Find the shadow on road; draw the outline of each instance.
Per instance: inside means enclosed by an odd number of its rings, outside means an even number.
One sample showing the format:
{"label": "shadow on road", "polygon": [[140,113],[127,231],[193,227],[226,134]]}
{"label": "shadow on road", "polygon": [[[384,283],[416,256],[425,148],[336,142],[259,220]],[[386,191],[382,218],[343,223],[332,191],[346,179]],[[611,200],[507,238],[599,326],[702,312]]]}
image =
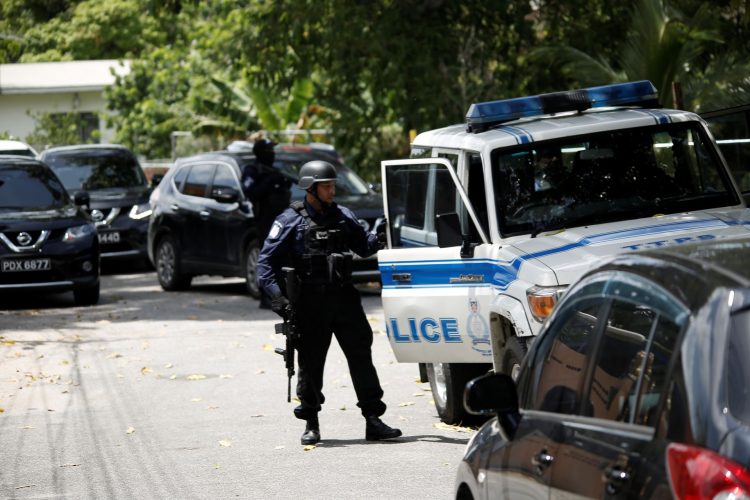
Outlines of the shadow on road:
{"label": "shadow on road", "polygon": [[315,446],[323,448],[329,447],[329,448],[365,445],[375,445],[379,444],[388,445],[395,445],[414,442],[425,442],[449,444],[466,444],[471,437],[468,433],[465,438],[454,438],[437,435],[405,435],[395,439],[379,441],[368,441],[364,439],[323,439]]}

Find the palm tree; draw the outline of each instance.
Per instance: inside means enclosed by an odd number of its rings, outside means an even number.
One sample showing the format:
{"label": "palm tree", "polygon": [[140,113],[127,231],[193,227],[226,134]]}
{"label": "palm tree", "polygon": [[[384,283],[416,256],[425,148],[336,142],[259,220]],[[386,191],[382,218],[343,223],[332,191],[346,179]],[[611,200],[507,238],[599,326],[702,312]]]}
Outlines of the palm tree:
{"label": "palm tree", "polygon": [[[691,18],[669,6],[664,0],[640,0],[635,6],[627,37],[617,61],[609,61],[569,46],[542,47],[535,50],[532,55],[534,59],[557,65],[564,75],[584,86],[647,79],[657,87],[662,104],[668,107],[673,107],[672,82],[681,82],[685,96],[684,107],[697,110],[706,99],[728,103],[750,99],[746,90],[749,86],[750,63],[733,61],[730,54],[716,55],[711,49],[722,43],[718,33],[714,28],[715,8],[704,2]],[[720,94],[715,91],[723,85],[730,87],[733,91]]]}
{"label": "palm tree", "polygon": [[197,107],[202,112],[196,128],[196,133],[220,134],[230,137],[243,137],[253,130],[280,131],[291,128],[297,129],[310,127],[310,114],[318,112],[324,108],[312,104],[313,92],[313,81],[309,78],[300,79],[294,82],[286,96],[273,95],[268,89],[264,89],[245,81],[239,84],[232,84],[221,78],[215,76],[210,80],[218,96],[211,98],[203,98]]}

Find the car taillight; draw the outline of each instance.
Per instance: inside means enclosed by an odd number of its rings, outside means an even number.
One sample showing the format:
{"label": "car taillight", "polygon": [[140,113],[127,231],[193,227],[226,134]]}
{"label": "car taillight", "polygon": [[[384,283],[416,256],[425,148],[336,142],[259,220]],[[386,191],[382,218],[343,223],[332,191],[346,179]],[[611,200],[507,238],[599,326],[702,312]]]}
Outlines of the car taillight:
{"label": "car taillight", "polygon": [[719,500],[745,500],[750,499],[750,471],[741,465],[708,449],[676,443],[672,443],[667,448],[667,465],[672,491],[675,498],[682,500],[714,499]]}

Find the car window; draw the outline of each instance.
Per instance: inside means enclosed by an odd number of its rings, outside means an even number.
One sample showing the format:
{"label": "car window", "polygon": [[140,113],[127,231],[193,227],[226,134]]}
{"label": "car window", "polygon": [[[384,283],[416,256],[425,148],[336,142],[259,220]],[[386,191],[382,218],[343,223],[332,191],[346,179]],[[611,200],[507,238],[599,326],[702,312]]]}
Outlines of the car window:
{"label": "car window", "polygon": [[557,413],[576,414],[581,404],[586,372],[595,337],[595,332],[604,302],[600,297],[581,299],[569,304],[557,314],[555,321],[543,338],[539,351],[530,368],[532,390],[528,403],[532,409]]}
{"label": "car window", "polygon": [[195,164],[190,169],[186,179],[182,187],[181,192],[186,195],[201,197],[205,197],[208,184],[211,179],[215,165],[211,164]]}
{"label": "car window", "polygon": [[214,189],[218,189],[231,188],[239,191],[240,187],[238,182],[231,169],[228,165],[222,164],[218,164],[214,177],[212,187]]}
{"label": "car window", "polygon": [[175,174],[173,178],[173,182],[176,189],[181,192],[183,187],[182,185],[190,169],[190,166],[184,166],[179,168]]}
{"label": "car window", "polygon": [[746,309],[732,315],[725,373],[728,393],[728,406],[734,417],[750,425],[750,367],[747,360],[750,359],[750,310]]}
{"label": "car window", "polygon": [[37,165],[26,165],[0,168],[0,210],[49,209],[63,207],[69,203],[69,199],[64,188],[56,177],[44,167]]}
{"label": "car window", "polygon": [[146,185],[147,181],[142,169],[130,151],[103,149],[55,152],[44,156],[44,161],[52,168],[67,190],[71,191],[134,187]]}

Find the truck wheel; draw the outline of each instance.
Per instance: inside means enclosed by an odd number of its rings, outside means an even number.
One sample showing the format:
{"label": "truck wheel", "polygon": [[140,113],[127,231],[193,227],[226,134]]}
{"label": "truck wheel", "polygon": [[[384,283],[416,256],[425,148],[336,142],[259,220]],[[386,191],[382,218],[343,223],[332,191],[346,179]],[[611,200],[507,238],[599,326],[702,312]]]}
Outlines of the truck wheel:
{"label": "truck wheel", "polygon": [[160,240],[156,249],[155,256],[155,264],[158,280],[163,289],[167,291],[185,290],[189,287],[192,280],[192,276],[181,273],[180,247],[172,236],[167,235]]}
{"label": "truck wheel", "polygon": [[508,342],[505,352],[503,366],[503,372],[511,376],[515,382],[517,379],[521,363],[527,351],[527,346],[526,339],[516,337],[512,337]]}
{"label": "truck wheel", "polygon": [[448,424],[457,424],[461,422],[465,416],[465,411],[463,407],[463,391],[466,381],[461,373],[460,364],[438,363],[427,364],[427,373],[434,401],[438,415],[442,421]]}
{"label": "truck wheel", "polygon": [[244,263],[246,283],[246,287],[249,295],[255,299],[260,299],[261,295],[260,287],[257,280],[257,266],[260,250],[257,240],[252,240],[247,246],[244,255]]}

